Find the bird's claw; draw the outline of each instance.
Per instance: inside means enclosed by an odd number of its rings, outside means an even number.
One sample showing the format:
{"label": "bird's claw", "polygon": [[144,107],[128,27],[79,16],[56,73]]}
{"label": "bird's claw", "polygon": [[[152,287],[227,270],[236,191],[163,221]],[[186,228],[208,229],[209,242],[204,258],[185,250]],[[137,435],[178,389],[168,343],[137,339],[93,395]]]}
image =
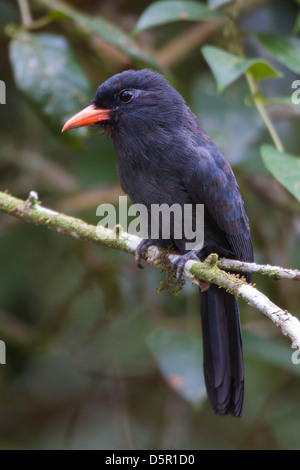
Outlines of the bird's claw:
{"label": "bird's claw", "polygon": [[154,244],[154,241],[151,239],[143,239],[139,244],[136,249],[135,255],[135,259],[137,266],[141,269],[143,269],[143,267],[141,264],[141,260],[144,256],[144,251],[150,246]]}
{"label": "bird's claw", "polygon": [[199,257],[197,256],[196,252],[190,251],[184,255],[180,256],[173,264],[176,269],[176,279],[179,280],[180,280],[183,274],[184,268],[187,261],[192,260],[196,261],[200,261]]}

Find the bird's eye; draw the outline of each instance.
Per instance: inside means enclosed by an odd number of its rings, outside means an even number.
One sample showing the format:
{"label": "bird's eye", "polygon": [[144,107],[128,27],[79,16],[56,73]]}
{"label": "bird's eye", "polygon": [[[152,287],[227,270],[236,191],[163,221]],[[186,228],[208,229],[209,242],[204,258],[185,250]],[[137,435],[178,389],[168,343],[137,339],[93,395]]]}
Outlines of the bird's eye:
{"label": "bird's eye", "polygon": [[119,93],[119,97],[122,102],[126,102],[126,103],[131,101],[133,97],[133,95],[131,91],[127,90],[124,90]]}

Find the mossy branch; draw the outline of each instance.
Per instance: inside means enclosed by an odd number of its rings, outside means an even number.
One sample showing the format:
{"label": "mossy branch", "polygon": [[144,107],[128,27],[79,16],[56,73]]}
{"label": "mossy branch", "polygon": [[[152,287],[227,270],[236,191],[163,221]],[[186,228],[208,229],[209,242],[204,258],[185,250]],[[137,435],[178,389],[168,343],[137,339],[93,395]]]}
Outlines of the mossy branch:
{"label": "mossy branch", "polygon": [[[286,311],[281,309],[273,303],[263,294],[254,287],[246,282],[244,278],[224,271],[223,269],[244,272],[254,272],[278,279],[285,278],[300,280],[300,272],[296,270],[291,270],[270,266],[260,266],[253,263],[245,263],[233,260],[218,260],[217,254],[211,254],[204,262],[188,261],[184,269],[184,276],[202,289],[204,283],[213,283],[225,289],[233,295],[245,301],[269,317],[276,325],[280,327],[284,335],[288,335],[296,347],[300,348],[300,324],[299,320]],[[43,226],[73,238],[89,241],[125,252],[134,255],[141,238],[122,231],[119,226],[112,230],[99,225],[95,226],[88,224],[81,220],[43,207],[39,204],[37,192],[32,191],[26,201],[18,199],[4,192],[0,192],[0,211],[33,224]],[[166,271],[170,271],[170,266],[180,255],[152,246],[146,250],[146,260],[148,264],[158,267]]]}

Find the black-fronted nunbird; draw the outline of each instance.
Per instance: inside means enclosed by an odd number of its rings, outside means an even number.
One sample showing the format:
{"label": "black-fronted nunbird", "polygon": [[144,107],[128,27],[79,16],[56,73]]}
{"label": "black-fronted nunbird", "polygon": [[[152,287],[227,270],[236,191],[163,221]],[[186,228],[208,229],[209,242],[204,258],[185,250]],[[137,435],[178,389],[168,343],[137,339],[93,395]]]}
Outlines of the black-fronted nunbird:
{"label": "black-fronted nunbird", "polygon": [[[100,85],[91,104],[66,122],[63,130],[94,124],[104,125],[113,140],[118,159],[117,164],[121,186],[133,203],[141,203],[150,209],[151,204],[204,204],[204,246],[200,253],[186,252],[184,239],[175,239],[167,240],[150,240],[149,243],[160,243],[163,247],[172,243],[183,256],[184,263],[188,258],[216,253],[223,257],[247,261],[253,261],[253,252],[248,220],[236,180],[230,166],[211,140],[199,126],[195,117],[180,95],[162,75],[146,69],[137,71],[129,70],[115,75]],[[244,402],[244,377],[240,320],[237,299],[212,283],[207,290],[201,293],[201,310],[204,356],[204,374],[209,399],[216,414],[242,417]],[[147,241],[138,248],[140,254],[147,245]]]}

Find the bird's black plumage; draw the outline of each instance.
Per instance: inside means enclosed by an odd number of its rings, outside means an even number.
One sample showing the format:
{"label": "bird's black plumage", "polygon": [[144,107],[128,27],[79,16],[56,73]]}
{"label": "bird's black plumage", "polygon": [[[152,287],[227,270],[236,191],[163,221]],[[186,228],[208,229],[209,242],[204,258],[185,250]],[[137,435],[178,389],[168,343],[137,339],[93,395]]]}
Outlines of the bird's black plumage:
{"label": "bird's black plumage", "polygon": [[[142,203],[150,210],[151,204],[204,204],[205,208],[204,246],[201,257],[213,252],[226,257],[247,261],[253,261],[252,244],[247,216],[235,177],[230,166],[211,140],[199,126],[195,117],[185,103],[181,95],[161,75],[148,70],[133,71],[129,70],[114,76],[99,86],[92,104],[97,108],[111,110],[110,118],[103,123],[108,127],[116,149],[118,158],[117,166],[121,185],[133,203]],[[207,291],[201,293],[201,310],[203,334],[205,380],[209,399],[215,412],[221,415],[229,414],[238,417],[242,416],[244,396],[244,380],[241,333],[238,306],[236,298],[212,284]],[[185,253],[185,239],[181,240],[170,240],[181,253]],[[166,242],[161,241],[162,245],[166,246]]]}

